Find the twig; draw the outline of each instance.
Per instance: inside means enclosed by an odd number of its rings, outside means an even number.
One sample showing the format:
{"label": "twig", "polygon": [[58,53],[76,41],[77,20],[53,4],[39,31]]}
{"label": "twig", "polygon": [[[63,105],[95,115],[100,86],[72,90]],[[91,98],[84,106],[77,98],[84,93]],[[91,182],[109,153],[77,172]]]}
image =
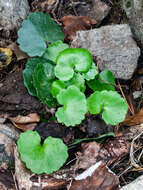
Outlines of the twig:
{"label": "twig", "polygon": [[130,157],[131,165],[135,167],[136,168],[142,168],[135,162],[134,153],[133,148],[134,150],[133,145],[134,147],[134,143],[143,133],[142,131],[141,133],[134,138],[131,143],[130,153]]}
{"label": "twig", "polygon": [[125,100],[128,105],[129,109],[132,114],[133,116],[134,114],[129,104],[128,103],[123,91],[121,86],[118,80],[117,81],[118,85],[122,95],[123,96]]}
{"label": "twig", "polygon": [[15,175],[15,173],[14,175],[12,171],[11,171],[13,178],[16,190],[18,190],[19,189],[16,182]]}

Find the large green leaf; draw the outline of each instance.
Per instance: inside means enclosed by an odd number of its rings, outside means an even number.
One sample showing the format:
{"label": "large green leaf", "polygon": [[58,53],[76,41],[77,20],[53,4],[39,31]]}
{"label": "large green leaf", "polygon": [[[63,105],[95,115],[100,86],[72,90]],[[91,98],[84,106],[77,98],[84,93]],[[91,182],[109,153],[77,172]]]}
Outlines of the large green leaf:
{"label": "large green leaf", "polygon": [[59,123],[63,123],[67,126],[74,126],[80,124],[80,123],[85,117],[86,112],[87,114],[87,103],[85,95],[75,86],[70,86],[66,89],[61,91],[57,96],[58,103],[64,106],[57,109],[56,116],[58,120]]}
{"label": "large green leaf", "polygon": [[110,124],[115,125],[124,120],[128,109],[128,107],[124,99],[115,91],[104,91],[98,92],[100,91],[95,91],[88,99],[87,104],[88,102],[88,108],[91,114],[99,114],[102,110],[103,109],[102,117],[107,124]]}
{"label": "large green leaf", "polygon": [[55,77],[54,72],[54,66],[51,64],[47,62],[44,64],[38,64],[35,69],[33,75],[33,84],[36,90],[36,93],[39,99],[45,104],[49,107],[55,107],[56,105],[56,99],[54,99],[51,93],[51,86],[53,81]]}
{"label": "large green leaf", "polygon": [[64,36],[59,26],[51,19],[50,15],[45,14],[41,12],[37,13],[36,12],[34,13],[30,13],[30,14],[27,19],[23,21],[22,26],[18,32],[18,41],[20,48],[30,56],[42,56],[43,52],[44,53],[47,46],[47,43],[54,42],[58,40],[63,40],[64,38]]}
{"label": "large green leaf", "polygon": [[111,71],[107,70],[104,71],[103,71],[98,75],[96,76],[94,80],[91,80],[87,82],[88,85],[92,90],[97,91],[108,90],[112,90],[114,91],[115,89],[113,85],[115,85],[115,80],[113,75]]}
{"label": "large green leaf", "polygon": [[38,174],[45,173],[50,174],[55,171],[59,170],[59,169],[65,162],[68,157],[68,153],[67,152],[68,148],[67,147],[63,142],[62,140],[57,138],[49,137],[45,140],[42,146],[41,145],[41,139],[39,135],[35,130],[34,132],[29,130],[24,133],[21,133],[20,137],[17,143],[18,143],[18,150],[20,153],[20,154],[22,161],[26,163],[27,168],[28,168],[33,172]]}
{"label": "large green leaf", "polygon": [[36,90],[34,86],[33,85],[33,73],[36,66],[40,63],[44,64],[45,63],[47,62],[45,59],[36,57],[37,58],[29,58],[26,64],[26,67],[24,71],[23,72],[24,84],[28,90],[29,94],[33,96],[34,96],[38,95],[36,94]]}

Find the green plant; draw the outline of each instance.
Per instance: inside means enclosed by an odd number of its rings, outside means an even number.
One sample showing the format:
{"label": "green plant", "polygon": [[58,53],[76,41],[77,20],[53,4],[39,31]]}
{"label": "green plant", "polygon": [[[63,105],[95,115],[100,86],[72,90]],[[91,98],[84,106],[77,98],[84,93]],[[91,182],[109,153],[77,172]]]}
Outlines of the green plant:
{"label": "green plant", "polygon": [[20,137],[17,143],[18,145],[18,150],[20,153],[22,161],[24,161],[26,164],[27,168],[31,169],[31,171],[38,174],[45,173],[49,174],[53,172],[58,170],[65,162],[68,157],[68,152],[67,154],[68,147],[63,143],[61,139],[50,137],[47,138],[44,142],[42,146],[41,145],[41,139],[39,135],[35,130],[34,132],[29,130],[24,133],[21,133]]}
{"label": "green plant", "polygon": [[[58,107],[55,115],[59,123],[63,123],[67,126],[75,126],[81,123],[88,111],[92,114],[100,114],[103,110],[102,117],[107,124],[117,125],[116,124],[124,120],[128,107],[124,99],[116,92],[114,87],[115,83],[114,77],[111,71],[103,71],[99,73],[96,65],[93,61],[92,56],[88,50],[81,48],[69,48],[69,46],[61,41],[63,38],[63,34],[59,28],[48,15],[44,15],[43,13],[32,13],[23,23],[21,28],[18,33],[18,43],[20,44],[20,48],[31,56],[38,56],[29,59],[23,72],[24,83],[27,88],[29,93],[33,96],[37,96],[47,107]],[[40,142],[40,138],[36,132],[29,131],[22,134],[18,142],[18,149],[21,155],[21,159],[25,162],[28,168],[37,173],[51,173],[59,169],[63,165],[67,158],[67,147],[61,141],[61,140],[50,137],[49,136],[41,147]],[[87,86],[93,91],[90,95]],[[54,160],[54,154],[59,160]],[[41,166],[42,159],[45,166]],[[31,33],[29,37],[28,41],[28,34]],[[27,139],[27,143],[25,144],[26,139]],[[50,34],[54,32],[54,35]]]}

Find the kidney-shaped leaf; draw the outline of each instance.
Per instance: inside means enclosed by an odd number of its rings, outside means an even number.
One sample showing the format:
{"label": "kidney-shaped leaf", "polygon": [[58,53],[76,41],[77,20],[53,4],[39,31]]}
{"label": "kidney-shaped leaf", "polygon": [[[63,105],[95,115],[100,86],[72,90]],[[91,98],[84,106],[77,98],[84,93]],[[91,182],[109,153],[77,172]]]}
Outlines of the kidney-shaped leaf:
{"label": "kidney-shaped leaf", "polygon": [[42,55],[45,51],[47,44],[47,43],[51,42],[51,43],[56,41],[58,40],[62,40],[64,39],[64,35],[61,30],[59,26],[51,19],[50,15],[47,15],[41,12],[37,13],[36,12],[34,13],[30,13],[30,14],[27,19],[23,21],[21,29],[18,32],[18,42],[20,46],[20,48],[30,56],[42,56]]}
{"label": "kidney-shaped leaf", "polygon": [[58,109],[56,113],[56,117],[57,117],[59,123],[63,123],[67,126],[74,126],[80,123],[84,118],[87,111],[87,103],[85,95],[81,92],[80,91],[76,86],[70,86],[66,89],[61,91],[57,96],[57,101],[58,99],[59,104],[64,105],[63,107],[59,108]]}
{"label": "kidney-shaped leaf", "polygon": [[59,53],[68,48],[69,48],[68,44],[66,44],[59,40],[60,41],[57,41],[49,45],[45,52],[43,56],[44,58],[52,61],[55,62],[57,57]]}
{"label": "kidney-shaped leaf", "polygon": [[34,86],[33,85],[33,73],[36,66],[40,63],[44,64],[45,62],[46,64],[46,60],[41,58],[35,57],[37,58],[31,58],[27,60],[29,61],[27,61],[25,70],[23,72],[24,84],[28,90],[29,94],[33,96],[36,96],[36,91]]}
{"label": "kidney-shaped leaf", "polygon": [[107,124],[110,124],[115,125],[124,120],[128,109],[128,107],[125,101],[117,92],[113,91],[100,91],[102,92],[96,91],[89,97],[87,101],[88,105],[88,108],[91,114],[99,114],[102,110],[103,109],[102,117]]}
{"label": "kidney-shaped leaf", "polygon": [[28,168],[33,172],[38,174],[45,173],[50,174],[55,171],[59,170],[59,169],[65,162],[68,157],[68,153],[67,152],[68,148],[67,147],[63,142],[62,140],[57,138],[49,137],[45,140],[42,146],[41,145],[41,139],[38,133],[35,131],[33,131],[29,130],[24,133],[21,133],[20,137],[17,143],[18,143],[18,150],[20,153],[20,154],[22,161],[26,163],[27,168]]}
{"label": "kidney-shaped leaf", "polygon": [[51,64],[47,62],[44,64],[38,64],[35,69],[33,75],[33,84],[36,90],[36,93],[39,99],[45,104],[49,107],[54,107],[56,105],[56,101],[53,97],[50,91],[51,91],[51,86],[53,81],[55,77],[54,72],[54,66]]}
{"label": "kidney-shaped leaf", "polygon": [[79,72],[84,73],[88,72],[92,64],[92,57],[89,51],[85,49],[79,48],[68,48],[60,53],[57,58],[56,62],[57,64],[55,68],[55,73],[56,77],[63,81],[67,81],[71,79],[73,77],[74,73],[74,69]]}
{"label": "kidney-shaped leaf", "polygon": [[113,85],[115,84],[115,80],[113,75],[111,71],[107,70],[104,70],[106,71],[102,71],[99,75],[96,76],[94,80],[88,81],[87,83],[90,88],[95,91],[109,90],[113,90],[114,91],[115,89]]}

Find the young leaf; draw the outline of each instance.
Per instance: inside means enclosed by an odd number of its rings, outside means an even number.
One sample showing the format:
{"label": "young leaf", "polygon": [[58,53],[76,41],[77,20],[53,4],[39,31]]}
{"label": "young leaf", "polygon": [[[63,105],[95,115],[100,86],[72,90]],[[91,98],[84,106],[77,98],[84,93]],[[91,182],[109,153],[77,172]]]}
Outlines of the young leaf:
{"label": "young leaf", "polygon": [[59,123],[63,123],[62,122],[67,126],[74,126],[80,123],[84,118],[87,111],[87,104],[85,95],[81,92],[80,91],[76,86],[69,86],[67,89],[63,90],[57,95],[57,99],[59,103],[59,104],[63,105],[63,107],[58,109],[56,113],[56,117],[57,117]]}
{"label": "young leaf", "polygon": [[36,96],[36,90],[34,86],[33,85],[33,73],[36,66],[40,63],[44,64],[45,62],[46,64],[46,60],[41,58],[35,57],[37,58],[29,58],[26,64],[26,67],[24,71],[23,72],[24,84],[28,90],[29,94],[33,96]]}
{"label": "young leaf", "polygon": [[[113,85],[110,85],[113,84],[115,84],[115,80],[113,75],[111,71],[107,70],[103,71],[99,74],[99,75],[94,78],[96,79],[87,82],[88,85],[92,90],[97,91],[108,90],[112,90],[114,91],[115,89]],[[110,84],[107,83],[112,83]]]}
{"label": "young leaf", "polygon": [[55,68],[55,73],[56,77],[63,81],[67,81],[71,79],[73,77],[74,73],[74,67],[76,72],[77,71],[83,73],[88,72],[92,64],[92,57],[89,51],[85,49],[79,48],[69,48],[59,53],[59,54],[56,61],[57,64]]}
{"label": "young leaf", "polygon": [[49,45],[45,52],[43,56],[44,58],[52,61],[55,62],[57,57],[59,53],[68,48],[69,48],[68,44],[66,44],[59,40],[60,41],[57,41]]}
{"label": "young leaf", "polygon": [[92,80],[94,79],[97,74],[98,76],[98,71],[97,67],[94,62],[93,62],[91,67],[87,73],[84,73],[82,74],[87,81]]}
{"label": "young leaf", "polygon": [[34,13],[30,13],[30,14],[27,19],[23,21],[22,26],[18,32],[18,41],[20,48],[30,56],[42,56],[42,55],[45,51],[47,44],[47,43],[51,42],[51,43],[56,41],[58,40],[62,40],[64,39],[64,35],[61,30],[59,26],[51,19],[50,15],[47,15],[41,12],[37,13],[36,12]]}
{"label": "young leaf", "polygon": [[57,80],[52,83],[51,92],[53,96],[53,97],[57,98],[56,97],[61,91],[61,90],[65,89],[69,86],[73,85],[77,87],[82,91],[80,92],[84,92],[86,87],[85,86],[85,81],[82,75],[78,73],[75,73],[73,77],[73,78],[68,81],[64,82],[64,81]]}
{"label": "young leaf", "polygon": [[56,105],[56,101],[53,97],[50,91],[51,91],[51,85],[55,77],[54,72],[54,66],[51,64],[47,62],[44,64],[38,64],[35,69],[33,75],[33,84],[36,90],[37,95],[40,100],[49,107],[55,107]]}
{"label": "young leaf", "polygon": [[74,73],[74,77],[73,75],[72,79],[70,79],[70,80],[65,82],[65,83],[67,86],[67,87],[71,85],[73,85],[79,88],[81,92],[84,92],[86,87],[85,86],[85,81],[83,76],[79,73]]}
{"label": "young leaf", "polygon": [[91,114],[99,114],[102,110],[103,109],[102,117],[107,124],[111,124],[114,125],[118,124],[118,123],[123,121],[125,118],[126,112],[127,114],[128,107],[124,99],[115,91],[100,91],[102,92],[96,91],[89,97],[87,101],[88,105],[88,108]]}
{"label": "young leaf", "polygon": [[21,156],[21,160],[26,163],[26,167],[30,169],[33,172],[38,174],[45,173],[50,174],[55,171],[59,170],[60,167],[64,164],[68,157],[68,153],[67,152],[68,148],[67,147],[63,142],[62,140],[57,138],[49,137],[45,140],[42,146],[41,145],[41,139],[39,135],[35,130],[34,132],[29,130],[24,133],[21,133],[20,137],[17,143],[18,145],[18,152],[19,150]]}
{"label": "young leaf", "polygon": [[51,92],[54,98],[58,97],[57,96],[61,91],[62,90],[66,88],[66,85],[63,81],[57,80],[53,82],[51,88]]}

